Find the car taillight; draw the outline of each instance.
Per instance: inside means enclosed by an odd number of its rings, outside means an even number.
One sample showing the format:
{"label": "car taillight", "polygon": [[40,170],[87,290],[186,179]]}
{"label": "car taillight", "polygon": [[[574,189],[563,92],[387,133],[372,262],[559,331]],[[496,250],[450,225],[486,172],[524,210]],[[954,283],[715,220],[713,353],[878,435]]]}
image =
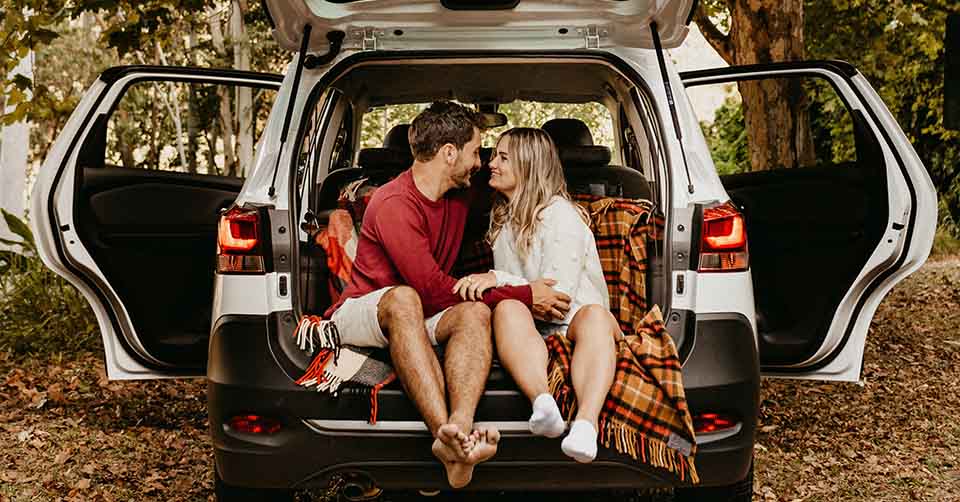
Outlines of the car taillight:
{"label": "car taillight", "polygon": [[235,207],[221,215],[218,226],[217,253],[217,272],[226,274],[235,273],[263,273],[265,269],[260,232],[259,214],[256,209],[244,209]]}
{"label": "car taillight", "polygon": [[226,423],[232,430],[250,434],[273,434],[280,431],[281,425],[279,421],[272,418],[255,415],[238,415],[230,418]]}
{"label": "car taillight", "polygon": [[746,230],[743,216],[732,203],[728,202],[719,206],[704,209],[701,232],[699,272],[736,271],[743,271],[748,269],[749,261]]}
{"label": "car taillight", "polygon": [[738,422],[734,417],[727,415],[715,413],[701,413],[693,416],[693,421],[695,433],[699,434],[717,432],[733,429],[737,426]]}

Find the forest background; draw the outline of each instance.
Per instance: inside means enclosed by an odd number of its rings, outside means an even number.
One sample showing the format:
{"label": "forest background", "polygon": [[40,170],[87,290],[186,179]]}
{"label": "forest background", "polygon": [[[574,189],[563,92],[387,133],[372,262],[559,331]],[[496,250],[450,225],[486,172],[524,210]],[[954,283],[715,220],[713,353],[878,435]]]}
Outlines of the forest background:
{"label": "forest background", "polygon": [[[250,0],[124,0],[113,2],[102,0],[0,0],[0,109],[4,126],[27,121],[30,133],[27,187],[52,143],[88,87],[105,68],[123,64],[154,64],[226,68],[281,73],[292,57],[273,41],[264,4]],[[805,59],[842,59],[855,65],[876,89],[914,145],[934,181],[940,197],[939,226],[934,253],[960,252],[960,132],[943,128],[944,38],[946,16],[960,7],[950,0],[703,0],[694,20],[708,42],[729,65]],[[128,166],[159,166],[164,146],[180,143],[179,154],[166,162],[196,173],[198,152],[183,147],[184,139],[160,137],[182,128],[192,143],[201,130],[220,158],[216,174],[243,176],[252,161],[256,133],[269,107],[268,95],[211,87],[207,95],[154,88],[152,94],[129,100],[132,106],[153,109],[153,113],[130,114],[161,121],[176,118],[177,127],[148,127],[132,122],[116,129],[115,136],[142,134],[143,130],[161,131],[148,142],[154,145],[135,155],[120,149],[115,162]],[[842,106],[835,93],[812,92],[788,106],[765,101],[764,91],[741,82],[739,92],[728,97],[702,125],[720,174],[801,165],[803,142],[796,141],[794,158],[773,158],[777,141],[793,141],[773,134],[778,127],[801,120],[811,130],[799,133],[814,138],[833,138],[817,157],[839,161],[854,149],[852,135],[830,129],[846,126],[830,118]],[[39,264],[28,235],[6,242],[0,253],[0,301],[3,305],[0,330],[10,333],[30,333],[53,312],[69,311],[81,324],[56,323],[67,333],[96,333],[95,324],[80,296]],[[535,125],[555,116],[573,116],[585,121],[605,142],[608,115],[602,107],[517,102],[504,105],[500,110]],[[420,105],[384,107],[377,120],[364,121],[361,141],[365,147],[377,144],[391,125],[411,120]],[[55,308],[42,311],[24,292],[31,283],[60,284],[64,293],[52,294],[46,301]],[[5,214],[6,224],[15,235],[30,233],[21,218]],[[24,57],[33,57],[33,78],[12,72]],[[43,342],[35,336],[19,337],[14,346],[24,348]],[[75,309],[63,304],[72,298],[78,302]]]}

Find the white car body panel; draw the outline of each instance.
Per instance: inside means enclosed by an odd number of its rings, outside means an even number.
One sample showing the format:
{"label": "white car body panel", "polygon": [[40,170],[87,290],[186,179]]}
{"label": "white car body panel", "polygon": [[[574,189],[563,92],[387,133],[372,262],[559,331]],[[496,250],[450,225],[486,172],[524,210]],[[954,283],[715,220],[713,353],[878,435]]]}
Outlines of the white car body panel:
{"label": "white car body panel", "polygon": [[349,3],[334,3],[323,0],[267,0],[267,6],[275,25],[274,36],[280,46],[291,51],[299,50],[305,23],[310,23],[313,32],[308,50],[324,52],[327,46],[326,32],[343,31],[347,37],[344,46],[351,49],[415,49],[514,48],[536,44],[542,49],[582,48],[595,44],[597,48],[618,46],[654,48],[649,25],[655,20],[664,48],[680,46],[688,33],[687,19],[696,2],[692,0],[624,0],[620,1],[574,0],[522,0],[515,8],[503,10],[449,10],[437,0],[368,0]]}

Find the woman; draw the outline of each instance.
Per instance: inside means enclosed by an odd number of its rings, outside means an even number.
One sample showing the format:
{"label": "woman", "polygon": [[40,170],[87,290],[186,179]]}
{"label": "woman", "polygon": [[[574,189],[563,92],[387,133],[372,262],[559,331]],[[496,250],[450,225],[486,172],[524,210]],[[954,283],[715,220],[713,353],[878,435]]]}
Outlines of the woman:
{"label": "woman", "polygon": [[598,416],[613,381],[615,368],[615,340],[621,335],[617,322],[610,312],[608,295],[595,242],[582,210],[570,200],[557,151],[549,135],[541,129],[515,128],[501,134],[491,164],[490,186],[498,192],[491,214],[491,222],[487,238],[493,249],[495,271],[463,277],[453,289],[466,300],[477,300],[485,289],[505,285],[521,285],[542,278],[556,280],[554,288],[569,295],[572,299],[569,312],[552,320],[535,320],[530,310],[521,302],[510,300],[498,304],[493,313],[493,328],[499,359],[531,402],[533,411],[528,424],[532,433],[552,438],[559,437],[565,429],[565,423],[555,400],[549,392],[547,375],[548,353],[543,337],[553,334],[565,335],[573,344],[572,380],[579,407],[569,433],[560,446],[564,453],[580,462],[592,462],[597,452]]}

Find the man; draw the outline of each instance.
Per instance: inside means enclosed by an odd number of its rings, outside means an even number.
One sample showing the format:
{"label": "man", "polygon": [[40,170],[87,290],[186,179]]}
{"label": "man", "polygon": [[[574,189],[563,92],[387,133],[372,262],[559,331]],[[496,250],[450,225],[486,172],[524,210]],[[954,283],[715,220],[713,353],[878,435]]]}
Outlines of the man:
{"label": "man", "polygon": [[[542,316],[564,314],[569,308],[569,297],[550,288],[554,281],[540,280],[528,286],[494,288],[485,293],[482,302],[465,302],[452,291],[457,281],[449,275],[460,248],[473,191],[469,190],[471,176],[480,166],[480,118],[469,109],[451,102],[436,102],[414,119],[408,134],[415,161],[411,168],[377,190],[365,211],[351,281],[338,302],[323,316],[333,321],[344,345],[388,347],[396,373],[435,438],[432,451],[445,466],[449,484],[457,489],[470,483],[474,466],[496,454],[499,432],[494,429],[474,429],[474,412],[486,384],[492,357],[490,309],[503,299],[519,300]],[[446,344],[442,369],[431,345]]]}

